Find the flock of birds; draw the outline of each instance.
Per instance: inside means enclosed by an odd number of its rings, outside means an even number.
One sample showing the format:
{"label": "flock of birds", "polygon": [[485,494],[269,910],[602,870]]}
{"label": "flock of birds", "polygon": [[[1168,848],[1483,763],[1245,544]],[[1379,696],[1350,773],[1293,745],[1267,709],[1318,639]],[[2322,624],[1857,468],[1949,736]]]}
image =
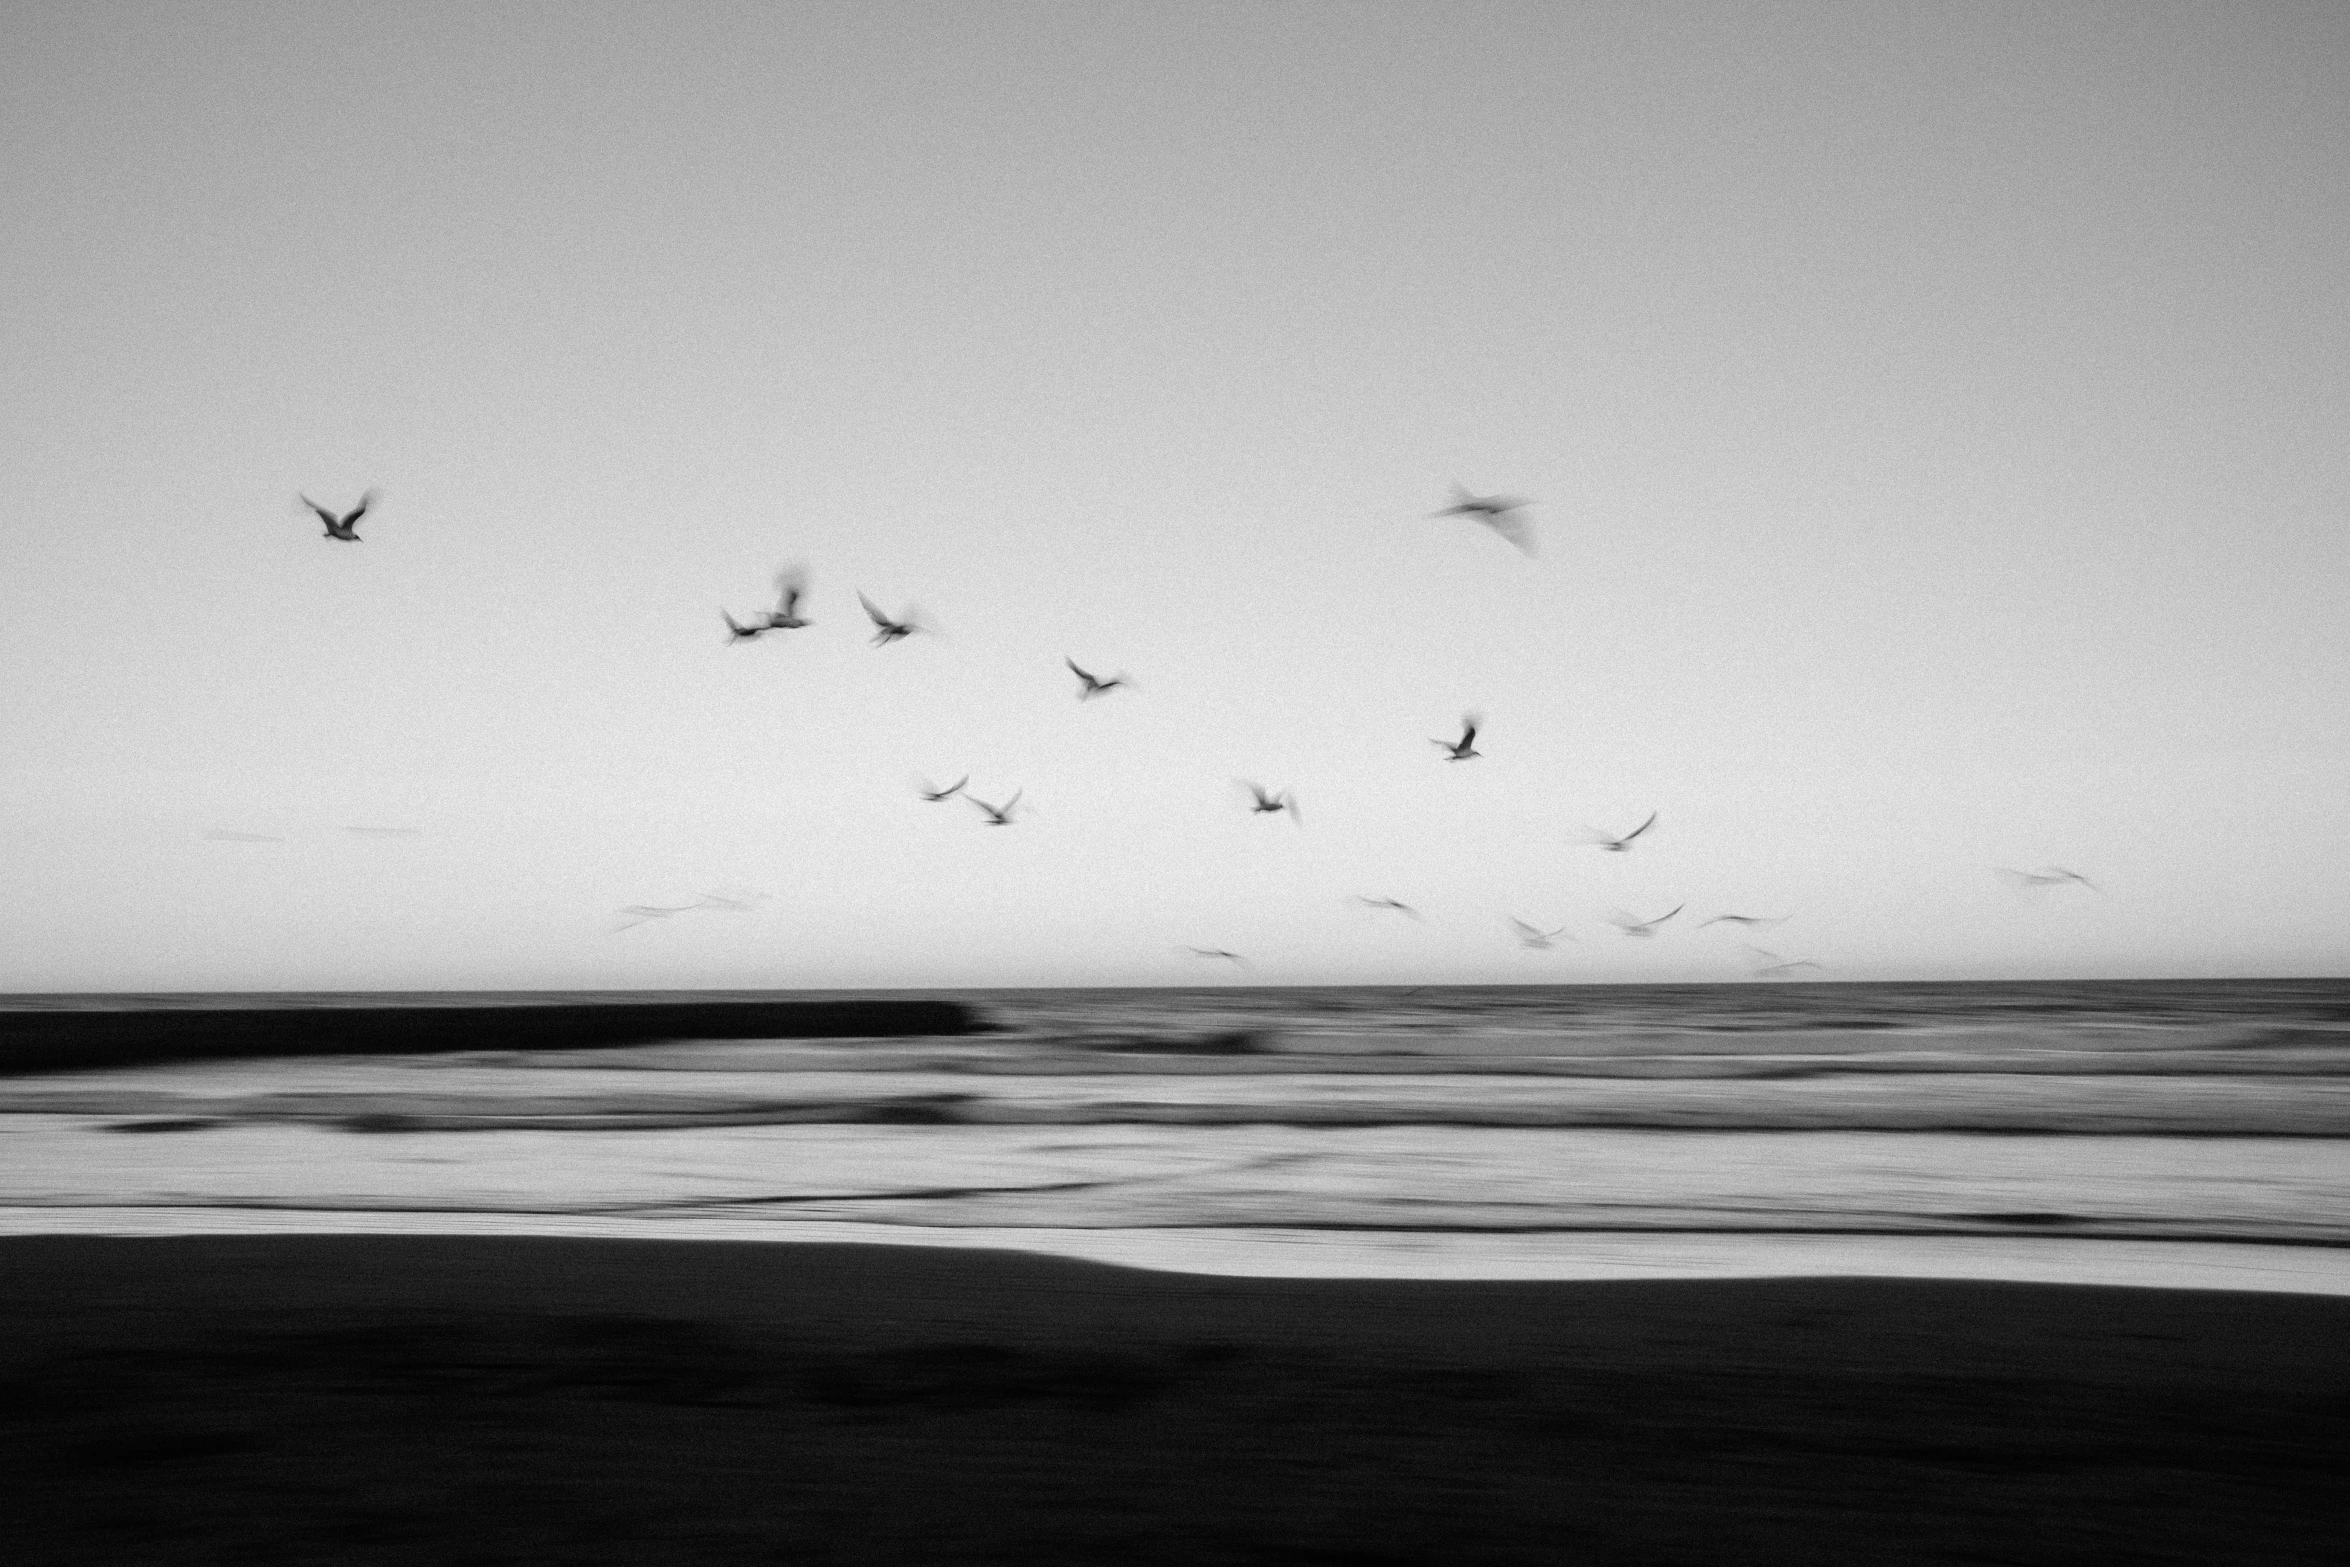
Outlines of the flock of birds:
{"label": "flock of birds", "polygon": [[[739,621],[728,608],[719,609],[729,645],[808,628],[815,623],[800,612],[810,589],[805,569],[791,566],[776,575],[776,606]],[[1455,482],[1452,504],[1429,515],[1433,518],[1462,517],[1484,525],[1525,554],[1536,553],[1526,498],[1475,494]],[[969,791],[969,774],[942,788],[922,779],[916,785],[921,800],[932,805],[960,797],[982,813],[985,827],[1011,827],[1025,790],[1017,789],[999,805]],[[760,900],[757,893],[711,893],[688,905],[630,905],[619,911],[627,922],[619,929],[695,911],[747,912]],[[870,644],[878,649],[927,630],[914,606],[893,617],[860,590],[856,597],[874,628]],[[338,513],[301,494],[300,499],[324,525],[327,540],[361,543],[356,527],[379,497],[372,488],[347,512]],[[1286,815],[1295,826],[1303,823],[1295,793],[1241,778],[1251,815]],[[2000,869],[1994,873],[2012,887],[2025,891],[2071,885],[2099,891],[2084,875],[2050,865],[2034,872]],[[1811,959],[1787,960],[1774,951],[1750,944],[1743,947],[1752,976],[1778,979],[1824,966]],[[1446,763],[1468,762],[1486,754],[1475,748],[1483,718],[1473,712],[1464,715],[1457,739],[1431,738]],[[1076,699],[1087,702],[1136,685],[1124,671],[1104,679],[1065,656],[1064,663],[1079,682]],[[1648,939],[1687,908],[1685,903],[1650,919],[1617,909],[1608,919],[1626,938]],[[1585,841],[1605,853],[1625,854],[1658,823],[1653,811],[1640,824],[1621,834],[1588,828]],[[1576,941],[1564,925],[1547,930],[1514,914],[1507,918],[1520,947],[1549,951],[1558,940]],[[1749,930],[1777,926],[1792,917],[1720,913],[1697,923],[1697,930],[1725,923]],[[1357,895],[1348,900],[1359,906],[1421,921],[1421,911],[1393,897]],[[1196,957],[1248,966],[1245,955],[1225,948],[1185,946]]]}

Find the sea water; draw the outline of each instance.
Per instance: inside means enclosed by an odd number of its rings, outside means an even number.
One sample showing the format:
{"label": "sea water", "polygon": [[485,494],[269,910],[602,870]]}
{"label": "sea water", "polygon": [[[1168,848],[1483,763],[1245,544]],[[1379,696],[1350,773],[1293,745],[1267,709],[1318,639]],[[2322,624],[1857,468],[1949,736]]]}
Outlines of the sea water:
{"label": "sea water", "polygon": [[[1613,1272],[1926,1271],[2350,1289],[2350,981],[949,991],[1000,1026],[993,1034],[908,1040],[678,1041],[620,1048],[188,1062],[0,1080],[0,1230],[408,1229],[964,1241],[1225,1271],[1550,1276]],[[316,1007],[492,997],[234,997],[240,1004]],[[185,1005],[191,998],[14,997],[11,1006]]]}

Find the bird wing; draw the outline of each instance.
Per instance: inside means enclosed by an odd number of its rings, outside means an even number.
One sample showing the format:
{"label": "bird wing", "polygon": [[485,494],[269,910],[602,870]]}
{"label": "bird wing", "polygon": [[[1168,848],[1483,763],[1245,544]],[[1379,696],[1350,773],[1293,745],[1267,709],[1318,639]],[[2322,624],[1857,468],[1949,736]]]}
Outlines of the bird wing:
{"label": "bird wing", "polygon": [[857,595],[860,603],[875,624],[886,629],[893,624],[884,613],[860,590]]}
{"label": "bird wing", "polygon": [[1463,721],[1464,729],[1460,745],[1465,750],[1472,746],[1478,732],[1480,720],[1474,715],[1466,715]]}
{"label": "bird wing", "polygon": [[1684,909],[1686,904],[1676,906],[1674,910],[1645,923],[1652,925],[1660,924],[1672,918]]}
{"label": "bird wing", "polygon": [[1007,800],[1001,809],[1003,814],[1008,815],[1021,799],[1024,789],[1016,790],[1014,795]]}
{"label": "bird wing", "polygon": [[1619,841],[1628,843],[1650,829],[1655,823],[1658,818],[1658,813],[1652,812],[1649,818]]}
{"label": "bird wing", "polygon": [[1089,686],[1097,684],[1096,678],[1080,666],[1076,665],[1073,660],[1065,655],[1065,663],[1070,670]]}
{"label": "bird wing", "polygon": [[359,503],[350,512],[340,519],[343,526],[349,527],[355,524],[368,510],[377,498],[378,491],[371,489],[364,493]]}
{"label": "bird wing", "polygon": [[297,497],[318,516],[321,521],[331,525],[339,521],[333,513],[309,498],[305,493]]}

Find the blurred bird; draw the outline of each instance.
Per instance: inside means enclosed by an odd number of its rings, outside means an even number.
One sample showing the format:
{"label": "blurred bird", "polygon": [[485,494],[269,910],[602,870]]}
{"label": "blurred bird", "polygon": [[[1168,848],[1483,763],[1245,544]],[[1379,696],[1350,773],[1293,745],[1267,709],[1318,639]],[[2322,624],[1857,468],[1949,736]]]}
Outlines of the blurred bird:
{"label": "blurred bird", "polygon": [[1065,655],[1065,662],[1070,670],[1076,674],[1083,684],[1078,696],[1079,700],[1087,700],[1121,687],[1131,688],[1131,680],[1122,672],[1117,676],[1104,681],[1077,665]]}
{"label": "blurred bird", "polygon": [[1476,496],[1456,481],[1453,485],[1454,504],[1432,515],[1432,519],[1463,515],[1488,526],[1523,552],[1532,555],[1534,547],[1531,525],[1521,514],[1530,502],[1522,498],[1499,495]]}
{"label": "blurred bird", "polygon": [[1697,928],[1702,929],[1714,923],[1725,922],[1735,923],[1747,927],[1770,927],[1786,921],[1791,916],[1771,917],[1757,917],[1726,913],[1714,916],[1700,923]]}
{"label": "blurred bird", "polygon": [[2096,885],[2080,874],[2060,867],[2048,866],[2034,872],[2024,872],[2000,868],[1996,873],[2002,880],[2019,889],[2077,884],[2092,891],[2102,891]]}
{"label": "blurred bird", "polygon": [[1457,762],[1475,758],[1484,754],[1474,749],[1474,743],[1482,717],[1474,712],[1463,715],[1463,734],[1457,742],[1434,739],[1429,742],[1450,753],[1444,759],[1449,762]]}
{"label": "blurred bird", "polygon": [[1269,792],[1253,781],[1239,780],[1253,797],[1251,814],[1268,814],[1288,811],[1294,824],[1302,827],[1302,817],[1295,797],[1287,791]]}
{"label": "blurred bird", "polygon": [[1744,950],[1754,962],[1751,972],[1758,977],[1781,977],[1798,969],[1808,968],[1817,969],[1823,965],[1811,960],[1784,961],[1775,952],[1748,945]]}
{"label": "blurred bird", "polygon": [[1248,960],[1240,954],[1226,949],[1211,949],[1185,945],[1183,949],[1198,957],[1211,959],[1228,961],[1239,966],[1248,966]]}
{"label": "blurred bird", "polygon": [[918,780],[918,787],[925,801],[935,803],[945,800],[959,793],[968,782],[968,774],[943,789],[938,789],[926,779]]}
{"label": "blurred bird", "polygon": [[1422,916],[1417,910],[1393,898],[1355,895],[1351,901],[1372,908],[1389,910],[1400,913],[1416,921],[1422,920]]}
{"label": "blurred bird", "polygon": [[1630,832],[1619,837],[1594,828],[1587,828],[1587,842],[1597,845],[1605,852],[1625,853],[1629,851],[1634,840],[1650,829],[1658,819],[1657,813],[1652,812],[1649,818]]}
{"label": "blurred bird", "polygon": [[893,620],[860,591],[858,595],[860,602],[878,629],[872,640],[872,646],[879,647],[922,630],[913,607],[909,606],[902,619]]}
{"label": "blurred bird", "polygon": [[742,913],[750,911],[766,895],[738,890],[730,892],[711,892],[691,904],[679,906],[656,906],[638,905],[626,906],[618,912],[629,917],[628,923],[615,928],[614,934],[650,920],[667,918],[687,912],[706,911]]}
{"label": "blurred bird", "polygon": [[1626,936],[1644,938],[1653,936],[1655,927],[1672,918],[1685,908],[1685,903],[1666,914],[1649,920],[1640,920],[1620,909],[1609,916],[1610,922],[1617,925]]}
{"label": "blurred bird", "polygon": [[1014,795],[1001,806],[992,805],[974,795],[964,795],[967,800],[986,814],[988,819],[983,825],[996,826],[1013,824],[1011,814],[1021,797],[1022,791],[1016,790]]}
{"label": "blurred bird", "polygon": [[311,500],[304,494],[299,497],[304,505],[311,509],[325,525],[325,537],[348,542],[362,542],[355,531],[355,526],[366,513],[377,497],[377,491],[369,489],[355,508],[339,517],[328,509]]}
{"label": "blurred bird", "polygon": [[798,615],[798,606],[808,590],[805,572],[795,566],[777,574],[776,583],[779,596],[778,610],[767,612],[765,629],[784,630],[804,628],[814,623]]}
{"label": "blurred bird", "polygon": [[745,625],[738,622],[722,607],[721,614],[730,634],[729,645],[740,641],[753,640],[770,628],[765,625]]}
{"label": "blurred bird", "polygon": [[[1521,945],[1527,948],[1547,950],[1566,930],[1565,925],[1553,931],[1543,931],[1536,926],[1512,915],[1509,922],[1515,930]],[[1575,939],[1567,936],[1570,941]]]}

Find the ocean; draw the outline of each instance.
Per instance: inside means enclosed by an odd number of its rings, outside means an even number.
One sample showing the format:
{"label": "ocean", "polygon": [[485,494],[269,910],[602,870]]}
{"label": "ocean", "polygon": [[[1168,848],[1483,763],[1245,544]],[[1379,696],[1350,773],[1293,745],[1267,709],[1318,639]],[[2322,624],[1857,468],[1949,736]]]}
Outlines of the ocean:
{"label": "ocean", "polygon": [[[1770,1260],[1938,1256],[1962,1271],[2015,1271],[1999,1257],[2103,1258],[2153,1270],[2192,1258],[2350,1279],[2350,980],[948,991],[998,1027],[968,1036],[846,1040],[678,1040],[622,1047],[186,1061],[0,1078],[0,1231],[194,1232],[244,1228],[383,1229],[963,1241],[1234,1271],[1539,1274],[1588,1264],[1767,1272]],[[644,1001],[643,994],[8,998],[0,1006],[49,1009]],[[840,999],[843,993],[693,992],[690,1000]]]}

